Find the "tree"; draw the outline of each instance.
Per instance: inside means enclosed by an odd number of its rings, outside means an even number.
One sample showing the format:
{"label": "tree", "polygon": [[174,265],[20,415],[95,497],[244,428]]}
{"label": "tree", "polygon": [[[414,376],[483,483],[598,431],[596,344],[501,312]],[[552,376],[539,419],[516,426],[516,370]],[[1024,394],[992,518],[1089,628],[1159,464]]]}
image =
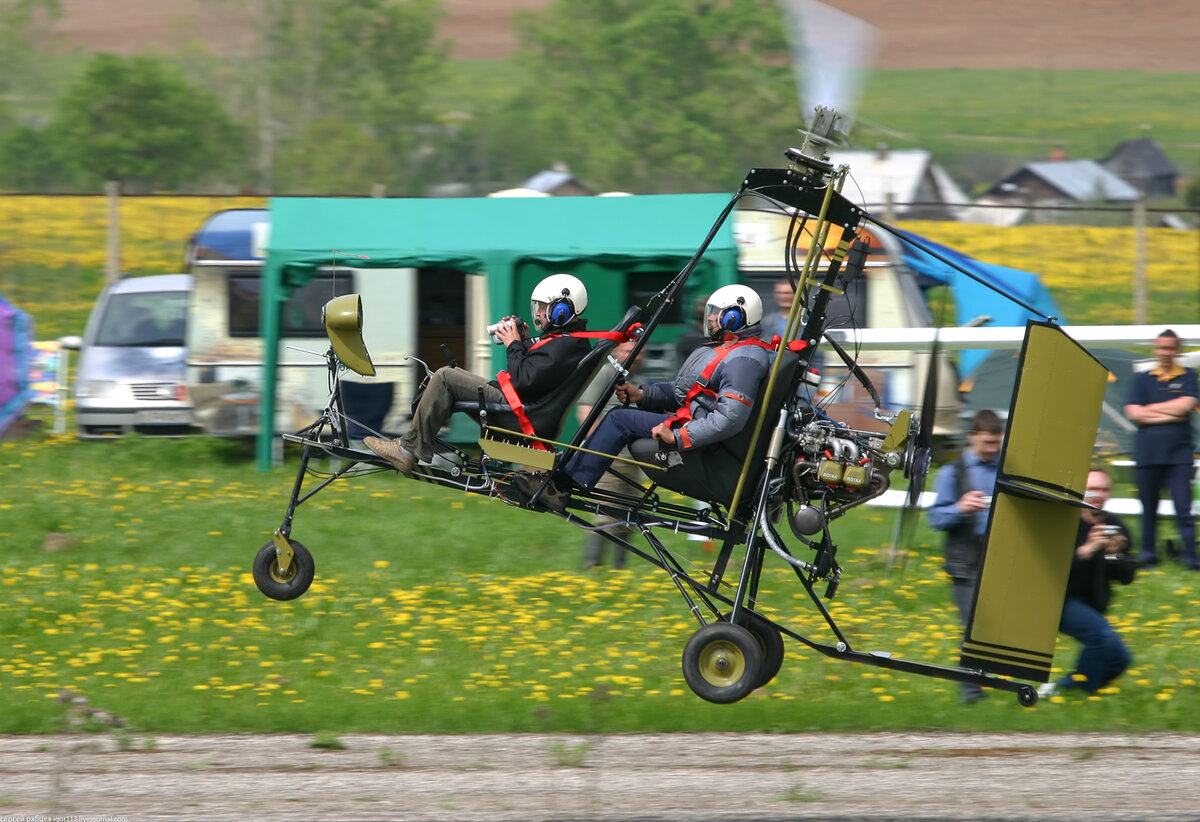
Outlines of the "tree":
{"label": "tree", "polygon": [[54,125],[65,153],[77,167],[96,182],[119,180],[127,191],[176,190],[189,183],[212,178],[239,158],[243,150],[240,133],[212,94],[186,81],[165,63],[152,58],[99,54],[90,61],[84,74],[59,100]]}
{"label": "tree", "polygon": [[[542,12],[523,12],[516,17],[521,56],[532,81],[510,112],[506,125],[517,130],[504,151],[542,169],[554,160],[566,160],[573,174],[594,187],[652,192],[728,190],[736,186],[747,167],[782,163],[782,150],[797,140],[794,129],[801,125],[783,22],[775,0],[553,0]],[[526,147],[535,147],[543,156],[533,158]]]}
{"label": "tree", "polygon": [[238,63],[241,86],[234,95],[241,102],[237,114],[255,136],[260,186],[266,190],[287,190],[294,193],[340,193],[366,190],[373,183],[384,183],[393,194],[420,192],[426,143],[435,121],[428,102],[446,58],[446,48],[436,41],[442,0],[212,0],[209,5],[242,21],[255,36],[234,58]]}

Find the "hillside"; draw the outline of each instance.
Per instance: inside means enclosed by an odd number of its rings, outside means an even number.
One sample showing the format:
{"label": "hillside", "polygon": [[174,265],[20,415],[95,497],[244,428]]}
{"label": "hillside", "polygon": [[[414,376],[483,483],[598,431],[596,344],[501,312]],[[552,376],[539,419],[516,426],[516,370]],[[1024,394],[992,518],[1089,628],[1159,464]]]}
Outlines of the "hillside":
{"label": "hillside", "polygon": [[[999,5],[989,0],[905,0],[835,0],[829,4],[873,23],[882,33],[876,65],[883,68],[946,68],[995,69],[1004,68],[1118,70],[1200,73],[1200,53],[1194,45],[1195,32],[1200,30],[1200,4],[1193,0],[1052,0],[1011,0]],[[217,14],[214,5],[203,0],[63,0],[65,18],[55,29],[69,43],[82,49],[132,53],[151,47],[165,48],[185,38],[199,36],[216,49],[222,44],[244,43],[247,28],[240,13]],[[499,59],[508,55],[515,45],[510,26],[511,13],[518,8],[541,8],[550,0],[444,0],[448,14],[441,33],[454,44],[453,55],[466,59]]]}

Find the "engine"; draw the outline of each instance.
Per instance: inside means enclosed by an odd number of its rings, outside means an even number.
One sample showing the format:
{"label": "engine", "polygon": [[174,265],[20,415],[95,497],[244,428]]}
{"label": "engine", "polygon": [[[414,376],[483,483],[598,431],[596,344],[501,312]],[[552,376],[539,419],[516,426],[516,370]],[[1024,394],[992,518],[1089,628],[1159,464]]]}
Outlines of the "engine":
{"label": "engine", "polygon": [[821,532],[829,521],[885,492],[889,486],[889,473],[904,464],[905,457],[902,451],[883,451],[886,434],[848,429],[828,419],[810,419],[806,422],[801,420],[795,430],[789,431],[792,444],[788,482],[789,520],[796,535],[810,536]]}

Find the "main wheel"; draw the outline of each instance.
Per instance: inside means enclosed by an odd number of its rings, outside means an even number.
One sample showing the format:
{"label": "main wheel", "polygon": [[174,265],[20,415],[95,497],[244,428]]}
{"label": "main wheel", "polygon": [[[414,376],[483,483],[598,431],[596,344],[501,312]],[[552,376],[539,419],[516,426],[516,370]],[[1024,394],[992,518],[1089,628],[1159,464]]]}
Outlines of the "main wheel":
{"label": "main wheel", "polygon": [[307,591],[315,576],[315,563],[309,550],[299,541],[289,541],[294,553],[293,559],[286,572],[281,569],[278,560],[274,541],[269,541],[260,549],[253,563],[253,577],[257,587],[267,597],[277,600],[289,600],[299,597]]}
{"label": "main wheel", "polygon": [[774,679],[781,668],[784,659],[785,645],[781,632],[774,624],[760,617],[752,616],[748,626],[750,632],[758,643],[762,654],[762,663],[754,687],[758,688],[764,686]]}
{"label": "main wheel", "polygon": [[763,666],[762,650],[756,637],[746,628],[724,622],[714,622],[700,628],[689,640],[684,649],[682,660],[683,673],[688,686],[702,699],[719,704],[735,703],[754,690]]}

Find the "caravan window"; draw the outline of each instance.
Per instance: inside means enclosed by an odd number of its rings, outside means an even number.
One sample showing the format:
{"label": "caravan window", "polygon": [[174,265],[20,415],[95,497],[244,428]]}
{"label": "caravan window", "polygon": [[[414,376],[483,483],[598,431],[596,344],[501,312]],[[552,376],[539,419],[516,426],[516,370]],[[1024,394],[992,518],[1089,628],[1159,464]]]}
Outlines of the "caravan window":
{"label": "caravan window", "polygon": [[[281,310],[281,335],[291,337],[324,337],[326,333],[322,322],[322,308],[330,299],[354,292],[353,272],[342,270],[337,272],[323,271],[313,276],[307,283],[293,290]],[[228,306],[229,334],[233,337],[260,337],[260,311],[261,277],[256,273],[230,273],[228,280]]]}

